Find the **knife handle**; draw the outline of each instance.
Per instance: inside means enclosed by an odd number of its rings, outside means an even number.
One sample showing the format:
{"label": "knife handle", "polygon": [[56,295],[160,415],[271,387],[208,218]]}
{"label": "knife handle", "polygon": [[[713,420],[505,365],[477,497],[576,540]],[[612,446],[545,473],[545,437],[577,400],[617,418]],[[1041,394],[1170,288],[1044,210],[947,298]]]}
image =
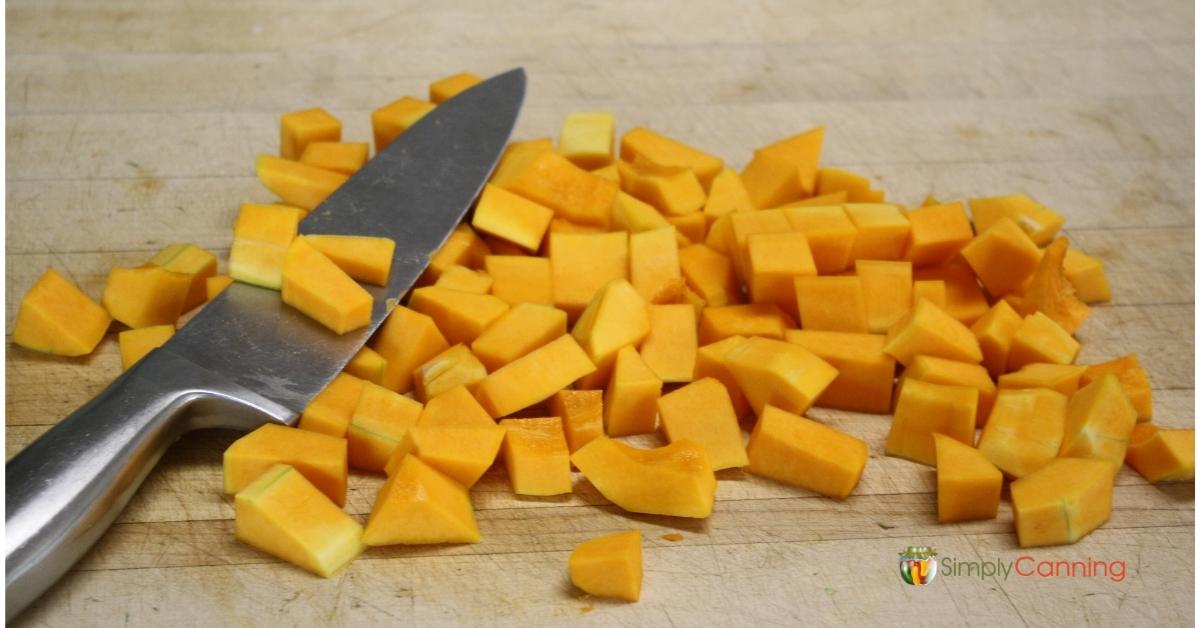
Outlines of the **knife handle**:
{"label": "knife handle", "polygon": [[6,622],[11,620],[69,569],[109,527],[170,444],[191,429],[208,428],[251,429],[269,421],[290,424],[296,420],[296,413],[197,365],[166,349],[155,349],[118,378],[107,389],[34,441],[6,464],[5,536],[6,552]]}

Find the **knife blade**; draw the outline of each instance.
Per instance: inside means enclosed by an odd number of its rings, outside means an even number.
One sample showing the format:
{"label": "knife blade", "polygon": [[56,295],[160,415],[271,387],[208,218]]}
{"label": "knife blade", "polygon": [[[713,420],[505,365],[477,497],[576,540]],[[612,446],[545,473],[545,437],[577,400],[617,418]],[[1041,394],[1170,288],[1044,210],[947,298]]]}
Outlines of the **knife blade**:
{"label": "knife blade", "polygon": [[269,421],[294,425],[306,403],[331,381],[389,313],[391,303],[409,289],[477,196],[512,133],[525,93],[525,73],[519,68],[484,81],[434,109],[385,148],[304,219],[299,229],[304,234],[369,235],[395,239],[396,251],[387,287],[366,287],[375,299],[369,326],[338,336],[282,302],[278,292],[235,282],[161,347],[148,354],[97,396],[25,448],[5,465],[6,621],[13,618],[59,578],[103,534],[171,443],[190,430],[211,427],[251,429]]}

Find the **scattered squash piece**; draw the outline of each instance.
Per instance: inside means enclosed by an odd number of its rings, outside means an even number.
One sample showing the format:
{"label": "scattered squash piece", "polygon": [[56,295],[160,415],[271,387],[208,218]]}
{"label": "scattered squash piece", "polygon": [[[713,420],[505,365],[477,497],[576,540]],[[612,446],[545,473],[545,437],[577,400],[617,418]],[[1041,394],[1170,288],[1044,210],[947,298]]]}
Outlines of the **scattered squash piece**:
{"label": "scattered squash piece", "polygon": [[938,266],[945,263],[975,237],[962,203],[957,202],[922,207],[908,212],[907,216],[911,225],[911,233],[904,257],[916,267]]}
{"label": "scattered squash piece", "polygon": [[549,400],[549,407],[552,414],[562,418],[564,432],[569,451],[573,453],[598,436],[602,435],[604,430],[603,417],[603,390],[560,390]]}
{"label": "scattered squash piece", "polygon": [[112,318],[106,309],[95,302],[70,281],[49,267],[21,299],[12,333],[13,342],[28,349],[56,355],[79,356],[91,353],[99,343],[110,325]]}
{"label": "scattered squash piece", "polygon": [[857,276],[798,276],[793,279],[801,328],[811,330],[839,331],[854,333],[867,333],[870,328],[862,279]]}
{"label": "scattered squash piece", "polygon": [[268,423],[234,441],[223,453],[224,490],[226,494],[237,494],[275,465],[286,464],[294,467],[323,494],[339,507],[345,504],[347,480],[347,445],[344,439],[305,430]]}
{"label": "scattered squash piece", "polygon": [[992,378],[999,378],[1008,370],[1008,360],[1013,338],[1022,321],[1021,317],[1005,300],[998,300],[994,306],[974,323],[970,328],[980,344],[984,364]]}
{"label": "scattered squash piece", "polygon": [[933,433],[936,454],[938,522],[945,523],[995,518],[998,512],[1003,478],[1002,472],[976,449],[944,434]]}
{"label": "scattered squash piece", "polygon": [[1140,423],[1135,426],[1125,458],[1126,463],[1151,483],[1194,480],[1195,455],[1195,429],[1161,429],[1150,423]]}
{"label": "scattered squash piece", "polygon": [[691,382],[693,377],[698,346],[696,318],[693,307],[688,304],[649,305],[650,331],[642,343],[639,351],[646,364],[663,382],[672,383]]}
{"label": "scattered squash piece", "polygon": [[864,441],[801,416],[767,405],[763,410],[751,434],[747,450],[749,461],[747,470],[751,473],[809,490],[834,499],[845,499],[858,483],[868,458],[868,448]]}
{"label": "scattered squash piece", "polygon": [[282,272],[288,248],[298,232],[298,224],[304,216],[303,210],[285,205],[242,204],[235,223],[232,247],[230,251],[229,274],[235,280],[277,290],[282,287]]}
{"label": "scattered squash piece", "polygon": [[681,273],[676,239],[677,231],[674,227],[668,226],[629,235],[629,278],[633,286],[648,303],[672,303],[678,301],[682,296],[686,286]]}
{"label": "scattered squash piece", "polygon": [[469,390],[473,390],[487,375],[487,370],[483,363],[476,357],[466,345],[456,344],[418,367],[414,372],[414,391],[417,398],[424,402],[459,386],[465,386]]}
{"label": "scattered squash piece", "polygon": [[434,104],[440,104],[481,82],[482,78],[470,72],[461,72],[432,82],[429,86],[429,100]]}
{"label": "scattered squash piece", "polygon": [[1149,421],[1153,415],[1151,385],[1146,372],[1141,366],[1135,354],[1130,354],[1102,363],[1089,365],[1081,376],[1079,381],[1080,385],[1087,385],[1109,373],[1115,374],[1127,396],[1136,409],[1138,421]]}
{"label": "scattered squash piece", "polygon": [[478,231],[490,234],[516,244],[529,251],[537,251],[554,215],[553,211],[544,206],[492,184],[486,184],[476,206],[471,224]]}
{"label": "scattered squash piece", "polygon": [[327,235],[305,235],[305,239],[353,279],[375,285],[386,286],[392,265],[395,247],[395,242],[388,238],[361,236]]}
{"label": "scattered squash piece", "polygon": [[614,279],[626,279],[628,275],[629,250],[627,233],[622,231],[602,234],[578,234],[552,233],[549,238],[549,256],[551,265],[554,296],[554,305],[566,311],[572,320],[579,316],[598,290]]}
{"label": "scattered squash piece", "polygon": [[369,145],[365,142],[318,141],[308,144],[299,158],[300,163],[311,166],[340,173],[348,176],[354,174],[365,165],[369,157]]}
{"label": "scattered squash piece", "polygon": [[602,495],[624,510],[639,513],[698,518],[706,518],[711,514],[715,496],[716,479],[704,448],[696,442],[685,439],[654,449],[639,449],[601,435],[571,455],[571,460]]}
{"label": "scattered squash piece", "polygon": [[1112,508],[1114,465],[1104,460],[1069,458],[1057,458],[1037,471],[1014,482],[1010,486],[1013,508],[1013,518],[1020,548],[1075,543],[1109,519]]}
{"label": "scattered squash piece", "polygon": [[547,344],[517,359],[488,375],[477,387],[475,393],[480,404],[494,417],[502,417],[551,397],[554,393],[583,376],[593,372],[596,368],[571,335],[563,335]]}
{"label": "scattered squash piece", "polygon": [[1016,194],[1008,196],[968,199],[974,221],[976,231],[981,233],[1004,217],[1011,219],[1026,233],[1037,246],[1044,246],[1050,243],[1065,221],[1063,217],[1023,194]]}
{"label": "scattered squash piece", "polygon": [[610,181],[594,175],[580,168],[555,152],[536,152],[510,178],[497,185],[551,209],[557,216],[579,224],[607,227],[611,219],[611,208],[619,186]]}
{"label": "scattered squash piece", "polygon": [[633,346],[626,345],[617,352],[610,379],[603,401],[605,432],[610,436],[624,436],[654,432],[656,425],[656,404],[661,393],[663,382],[648,366]]}
{"label": "scattered squash piece", "polygon": [[824,127],[816,127],[805,132],[757,149],[751,161],[741,173],[741,178],[755,206],[762,209],[780,206],[790,201],[801,199],[813,195],[824,132]]}
{"label": "scattered squash piece", "polygon": [[158,325],[123,331],[118,334],[118,339],[122,365],[122,370],[127,370],[147,354],[166,343],[175,334],[175,327],[172,323],[165,325]]}
{"label": "scattered squash piece", "polygon": [[1061,446],[1067,409],[1067,397],[1055,391],[1042,388],[1025,389],[1001,389],[998,393],[991,413],[984,428],[978,444],[979,451],[1008,476],[1018,478],[1026,476],[1038,470],[1057,457]]}
{"label": "scattered squash piece", "polygon": [[377,154],[381,152],[396,138],[435,108],[433,103],[410,97],[403,97],[371,112],[371,119],[375,149]]}
{"label": "scattered squash piece", "polygon": [[354,412],[364,387],[364,380],[344,372],[338,374],[306,407],[302,413],[298,426],[302,430],[306,430],[324,434],[341,439],[345,437]]}
{"label": "scattered squash piece", "polygon": [[698,443],[706,450],[711,467],[714,471],[745,466],[749,463],[743,443],[741,431],[727,390],[723,384],[716,379],[710,377],[695,381],[659,398],[657,404],[664,434],[669,442],[689,439]]}
{"label": "scattered squash piece", "polygon": [[280,158],[292,160],[299,159],[306,150],[307,146],[316,142],[340,142],[342,127],[340,121],[321,107],[286,113],[281,118],[280,147]]}
{"label": "scattered squash piece", "polygon": [[973,443],[976,421],[978,389],[968,386],[946,385],[929,383],[918,380],[907,380],[900,389],[899,397],[885,447],[885,453],[890,456],[897,456],[934,467],[936,461],[934,443],[931,434],[940,433],[969,445]]}
{"label": "scattered squash piece", "polygon": [[869,333],[886,333],[891,325],[909,311],[914,304],[912,295],[913,291],[912,263],[905,261],[856,260],[855,274],[861,281],[861,287],[864,298]]}
{"label": "scattered squash piece", "polygon": [[683,168],[692,171],[705,190],[709,189],[713,180],[725,166],[721,159],[693,148],[663,135],[642,127],[636,127],[623,134],[620,144],[620,159],[629,162],[642,161],[657,166],[667,168]]}
{"label": "scattered squash piece", "polygon": [[835,379],[839,371],[800,345],[768,338],[752,337],[730,349],[724,358],[728,367],[755,413],[761,416],[764,406],[771,405],[796,414],[803,414]]}
{"label": "scattered squash piece", "polygon": [[986,423],[997,394],[997,388],[984,367],[978,364],[956,361],[938,357],[917,354],[910,362],[902,375],[900,386],[906,381],[912,379],[930,383],[973,387],[979,391],[977,407],[976,424],[981,427]]}
{"label": "scattered squash piece", "polygon": [[432,318],[404,306],[397,306],[392,310],[375,335],[373,346],[387,361],[387,368],[382,385],[401,393],[412,391],[413,381],[412,374],[415,369],[450,346]]}
{"label": "scattered squash piece", "polygon": [[348,175],[269,155],[259,155],[255,164],[256,175],[266,188],[278,196],[288,205],[311,211],[318,206],[347,180]]}
{"label": "scattered squash piece", "polygon": [[318,249],[310,244],[306,236],[298,236],[292,241],[284,261],[281,297],[283,301],[338,334],[343,334],[370,324],[373,301],[372,296]]}
{"label": "scattered squash piece", "polygon": [[509,310],[509,305],[494,295],[475,294],[436,286],[429,286],[412,291],[409,301],[409,307],[415,311],[431,317],[448,342],[456,344],[470,344],[492,323]]}
{"label": "scattered squash piece", "polygon": [[572,583],[587,594],[636,602],[639,598],[643,579],[641,533],[637,531],[628,531],[599,536],[579,544],[573,550],[568,560],[568,570]]}
{"label": "scattered squash piece", "polygon": [[805,234],[817,271],[823,275],[840,273],[848,267],[857,237],[858,229],[840,204],[828,206],[790,206],[782,211],[792,230]]}
{"label": "scattered squash piece", "polygon": [[554,305],[553,274],[551,262],[547,258],[528,256],[490,255],[485,258],[484,266],[487,273],[492,278],[491,293],[512,306],[525,302],[546,305]]}
{"label": "scattered squash piece", "polygon": [[1070,397],[1067,408],[1063,442],[1059,452],[1060,457],[1093,458],[1107,460],[1119,465],[1124,459],[1136,420],[1136,411],[1123,390],[1117,377],[1110,373],[1089,383]]}
{"label": "scattered squash piece", "polygon": [[844,205],[845,211],[858,230],[851,253],[851,260],[899,260],[903,258],[909,240],[911,225],[908,218],[894,205],[878,203],[858,203]]}
{"label": "scattered squash piece", "polygon": [[422,404],[371,382],[364,382],[361,394],[355,408],[346,433],[349,465],[355,468],[373,471],[383,471],[391,455],[408,429],[416,425],[422,410]]}
{"label": "scattered squash piece", "polygon": [[982,352],[978,341],[970,329],[927,300],[922,300],[888,329],[885,351],[894,357],[902,364],[907,365],[917,355],[925,355],[972,363],[982,362]]}
{"label": "scattered squash piece", "polygon": [[790,330],[785,333],[785,339],[789,342],[800,345],[837,369],[838,375],[816,400],[814,405],[831,408],[879,414],[886,414],[891,410],[893,382],[896,368],[896,360],[884,352],[885,337],[881,335],[811,330]]}
{"label": "scattered squash piece", "polygon": [[505,465],[514,493],[520,495],[546,496],[572,493],[570,454],[564,434],[562,419],[558,417],[538,418],[504,419],[499,424],[507,429],[502,447]]}
{"label": "scattered squash piece", "polygon": [[977,227],[979,233],[960,252],[989,293],[996,297],[1004,296],[1019,290],[1033,274],[1039,262],[1041,253],[1034,242],[1017,224],[1007,217],[1002,217],[984,230]]}
{"label": "scattered squash piece", "polygon": [[612,112],[575,112],[567,115],[563,124],[559,140],[559,152],[570,161],[581,168],[588,170],[593,170],[610,164],[613,159],[613,146],[615,134],[615,121]]}
{"label": "scattered squash piece", "polygon": [[185,312],[207,301],[207,279],[216,274],[217,260],[215,255],[192,244],[173,244],[163,249],[150,260],[150,264],[160,266],[169,271],[189,275],[191,283],[182,311]]}
{"label": "scattered squash piece", "polygon": [[1041,312],[1036,312],[1024,318],[1013,334],[1007,365],[1008,372],[1016,371],[1028,364],[1038,363],[1069,364],[1073,363],[1080,349],[1080,344],[1058,324]]}
{"label": "scattered squash piece", "polygon": [[477,543],[480,537],[471,502],[466,488],[425,463],[415,456],[409,455],[404,458],[379,491],[362,537],[362,542],[369,546],[402,544]]}
{"label": "scattered squash piece", "polygon": [[115,267],[110,270],[102,297],[101,302],[112,318],[132,328],[160,325],[173,325],[182,313],[191,288],[191,275],[173,272],[159,266],[147,265],[139,268],[127,268]]}

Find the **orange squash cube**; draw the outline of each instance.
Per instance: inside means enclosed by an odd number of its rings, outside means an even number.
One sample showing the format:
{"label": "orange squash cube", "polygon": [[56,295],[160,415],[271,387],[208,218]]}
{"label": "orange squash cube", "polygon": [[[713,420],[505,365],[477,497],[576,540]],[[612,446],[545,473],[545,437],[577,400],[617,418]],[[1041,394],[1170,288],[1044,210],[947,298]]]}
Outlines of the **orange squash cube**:
{"label": "orange squash cube", "polygon": [[669,227],[671,223],[653,206],[623,191],[618,191],[614,199],[612,209],[612,228],[619,230],[623,230],[634,233]]}
{"label": "orange squash cube", "polygon": [[943,264],[959,252],[975,236],[962,203],[956,202],[922,207],[908,212],[907,217],[911,225],[911,233],[904,257],[916,267],[937,266]]}
{"label": "orange squash cube", "polygon": [[815,330],[838,331],[853,333],[867,333],[870,328],[866,307],[866,301],[862,279],[856,276],[800,276],[793,279],[799,314],[800,325],[804,329]]}
{"label": "orange squash cube", "polygon": [[673,225],[657,229],[629,234],[629,278],[635,288],[648,303],[672,303],[678,301],[686,288],[681,274],[676,240],[677,232]]}
{"label": "orange squash cube", "polygon": [[1005,300],[999,300],[986,314],[978,319],[970,328],[980,345],[983,356],[983,363],[992,377],[996,379],[1006,372],[1013,338],[1023,319]]}
{"label": "orange squash cube", "polygon": [[118,334],[118,340],[122,366],[122,370],[127,370],[147,354],[166,343],[175,332],[175,325],[158,325],[123,331]]}
{"label": "orange squash cube", "polygon": [[387,370],[387,359],[369,346],[362,346],[344,367],[344,371],[359,378],[382,386]]}
{"label": "orange squash cube", "polygon": [[676,228],[676,238],[679,248],[689,245],[693,242],[703,242],[707,235],[708,222],[702,213],[697,212],[689,214],[667,217],[667,222]]}
{"label": "orange squash cube", "polygon": [[455,344],[470,344],[492,323],[509,310],[509,305],[494,295],[475,294],[434,286],[429,286],[412,291],[408,306],[415,311],[430,316],[448,341]]}
{"label": "orange squash cube", "polygon": [[1041,312],[1036,312],[1024,318],[1013,335],[1007,366],[1008,371],[1016,371],[1028,364],[1037,363],[1068,364],[1073,363],[1080,349],[1080,343],[1050,318]]}
{"label": "orange squash cube", "polygon": [[1013,508],[1013,519],[1020,548],[1074,543],[1108,520],[1112,509],[1113,484],[1115,469],[1113,463],[1102,460],[1071,458],[1057,458],[1037,471],[1014,482],[1010,486]]}
{"label": "orange squash cube", "polygon": [[572,583],[589,595],[613,598],[634,602],[639,600],[643,576],[642,562],[641,533],[637,531],[627,531],[600,536],[581,543],[574,548],[568,560],[568,569]]}
{"label": "orange squash cube", "polygon": [[940,266],[915,269],[913,275],[914,281],[927,280],[942,280],[945,285],[945,305],[943,309],[954,318],[966,325],[971,325],[987,312],[990,307],[972,268],[960,259],[956,263]]}
{"label": "orange squash cube", "polygon": [[750,473],[809,490],[834,499],[845,499],[858,483],[868,458],[868,448],[864,441],[798,415],[767,405],[763,410],[751,434],[747,450],[749,462],[747,469]]}
{"label": "orange squash cube", "polygon": [[1035,472],[1057,457],[1062,441],[1067,409],[1067,397],[1055,391],[1042,388],[1024,389],[1001,389],[998,393],[991,412],[978,443],[978,450],[1009,477],[1020,478]]}
{"label": "orange squash cube", "polygon": [[626,279],[628,275],[629,245],[627,233],[622,231],[602,234],[578,234],[552,233],[549,238],[549,255],[551,264],[555,306],[566,311],[572,320],[579,316],[598,290],[614,279]]}
{"label": "orange squash cube", "polygon": [[553,140],[549,138],[539,138],[533,140],[510,142],[506,147],[491,177],[489,182],[500,187],[504,188],[535,158],[541,154],[555,151]]}
{"label": "orange squash cube", "polygon": [[791,233],[791,228],[781,209],[749,212],[737,212],[729,215],[728,220],[729,224],[727,236],[728,240],[726,248],[732,259],[739,277],[748,283],[750,278],[748,245],[750,235],[770,233]]}
{"label": "orange squash cube", "polygon": [[468,225],[461,222],[452,232],[440,249],[431,256],[429,264],[419,280],[419,285],[426,285],[435,282],[445,270],[455,265],[477,269],[482,267],[486,256],[490,255],[491,251],[481,237]]}
{"label": "orange squash cube", "polygon": [[423,428],[467,428],[474,429],[495,427],[496,422],[464,386],[458,386],[427,401],[418,420],[418,425]]}
{"label": "orange squash cube", "polygon": [[487,369],[465,344],[456,344],[418,367],[414,372],[414,391],[417,399],[424,402],[459,386],[464,386],[471,390],[488,375]]}
{"label": "orange squash cube", "polygon": [[491,293],[498,298],[512,306],[525,302],[543,305],[553,305],[553,274],[551,262],[545,258],[528,256],[490,255],[485,258],[484,266],[487,273],[492,278]]}
{"label": "orange squash cube", "polygon": [[720,216],[712,222],[707,233],[704,244],[716,251],[732,258],[736,255],[736,250],[733,245],[731,213]]}
{"label": "orange squash cube", "polygon": [[321,252],[353,279],[379,286],[386,286],[392,265],[395,247],[395,242],[389,238],[362,236],[318,235],[305,235],[306,240]]}
{"label": "orange squash cube", "polygon": [[693,378],[698,347],[697,324],[694,308],[689,304],[671,304],[667,305],[651,305],[649,309],[650,331],[642,343],[639,352],[646,365],[664,382],[671,383],[691,382]]}
{"label": "orange squash cube", "polygon": [[907,217],[894,205],[878,203],[861,203],[844,205],[845,212],[858,230],[851,253],[851,260],[899,260],[903,258],[910,235],[911,225]]}
{"label": "orange squash cube", "polygon": [[497,184],[506,189],[553,210],[557,216],[578,224],[606,227],[610,224],[611,210],[618,186],[611,181],[595,176],[573,164],[564,157],[554,152],[540,152],[530,158],[519,171],[515,172],[509,180]]}
{"label": "orange squash cube", "polygon": [[861,283],[867,318],[869,333],[886,333],[889,327],[913,307],[913,295],[912,263],[904,261],[858,260],[855,264],[855,272]]}
{"label": "orange squash cube", "polygon": [[233,242],[230,252],[229,269],[230,276],[239,281],[272,289],[280,289],[282,285],[282,270],[288,248],[298,232],[298,224],[304,216],[304,211],[296,207],[281,205],[242,204],[235,223]]}
{"label": "orange squash cube", "polygon": [[594,371],[596,367],[570,335],[563,335],[547,344],[517,359],[488,375],[476,388],[475,396],[492,417],[502,417],[544,400],[577,379]]}
{"label": "orange squash cube", "polygon": [[821,274],[832,274],[841,272],[848,267],[857,237],[858,229],[840,204],[825,206],[789,206],[782,211],[793,230],[804,234],[807,239],[817,271]]}
{"label": "orange squash cube", "polygon": [[1075,248],[1069,248],[1064,259],[1063,268],[1066,278],[1074,288],[1077,298],[1088,304],[1110,302],[1112,297],[1103,262],[1097,258],[1089,256]]}
{"label": "orange squash cube", "polygon": [[233,278],[227,275],[216,275],[205,279],[206,302],[212,300],[233,282]]}
{"label": "orange squash cube", "polygon": [[542,346],[566,333],[567,318],[565,312],[552,307],[528,303],[519,303],[495,320],[471,345],[471,351],[486,368],[488,372],[492,372]]}
{"label": "orange squash cube", "polygon": [[805,234],[796,231],[791,232],[751,234],[747,239],[748,279],[751,300],[756,303],[773,303],[786,310],[795,311],[797,300],[794,278],[806,276],[815,277],[818,273]]}
{"label": "orange squash cube", "polygon": [[518,245],[529,251],[537,251],[554,215],[551,209],[494,185],[486,184],[476,206],[471,223],[476,230],[493,235]]}
{"label": "orange squash cube", "polygon": [[560,390],[549,400],[549,407],[552,414],[561,418],[569,451],[573,453],[597,437],[604,434],[603,411],[603,390]]}
{"label": "orange squash cube", "polygon": [[838,375],[838,370],[800,345],[762,337],[752,337],[730,349],[724,358],[728,367],[755,413],[761,415],[764,406],[771,405],[796,414],[804,414]]}
{"label": "orange squash cube", "polygon": [[266,471],[277,464],[290,464],[336,505],[341,506],[345,504],[347,479],[347,445],[345,440],[314,432],[268,423],[234,441],[223,453],[223,468],[224,490],[227,495],[240,492]]}
{"label": "orange squash cube", "polygon": [[501,448],[506,431],[504,426],[493,424],[469,427],[451,426],[426,426],[420,424],[405,431],[401,440],[396,446],[384,469],[389,476],[398,472],[407,457],[414,456],[466,488],[472,487],[493,464]]}
{"label": "orange squash cube", "polygon": [[728,368],[726,361],[726,356],[731,349],[745,341],[745,337],[735,335],[713,343],[702,346],[697,350],[696,364],[693,380],[708,378],[716,379],[724,385],[729,395],[735,414],[739,419],[748,415],[750,411],[749,404],[735,378]]}
{"label": "orange squash cube", "polygon": [[649,368],[633,346],[624,346],[617,354],[603,402],[605,431],[610,436],[624,436],[654,432],[656,425],[656,404],[662,389],[662,380]]}
{"label": "orange squash cube", "polygon": [[613,159],[613,147],[615,132],[615,124],[614,115],[610,112],[575,112],[567,115],[562,126],[559,141],[559,152],[574,164],[586,170],[593,170],[610,164]]}
{"label": "orange squash cube", "polygon": [[804,198],[813,195],[824,132],[824,127],[816,127],[805,132],[757,149],[751,161],[741,173],[742,180],[755,206],[761,209],[781,206],[790,201]]}
{"label": "orange squash cube", "polygon": [[1193,481],[1195,462],[1194,456],[1195,442],[1194,429],[1161,429],[1150,423],[1138,423],[1132,433],[1130,444],[1126,452],[1125,462],[1149,482],[1154,483],[1162,481]]}
{"label": "orange squash cube", "polygon": [[278,196],[288,205],[310,211],[318,206],[347,180],[348,175],[265,154],[257,157],[255,164],[256,175],[265,187]]}
{"label": "orange squash cube", "polygon": [[281,296],[283,301],[338,334],[343,334],[370,324],[373,301],[372,296],[315,247],[310,244],[305,236],[298,236],[290,246],[284,263]]}
{"label": "orange squash cube", "polygon": [[478,294],[490,294],[493,280],[486,272],[474,270],[460,265],[454,265],[445,269],[433,284],[434,286],[463,292]]}
{"label": "orange squash cube", "polygon": [[410,97],[403,97],[371,112],[371,119],[375,149],[376,153],[382,152],[392,141],[430,112],[436,107],[433,103]]}
{"label": "orange squash cube", "polygon": [[996,518],[998,512],[1003,476],[999,469],[976,449],[943,434],[935,433],[933,437],[936,453],[938,521],[944,523]]}
{"label": "orange squash cube", "polygon": [[972,331],[929,301],[922,300],[888,329],[885,351],[907,366],[916,355],[926,355],[964,362],[977,363],[982,362],[982,354],[979,343]]}
{"label": "orange squash cube", "polygon": [[976,231],[981,233],[1003,218],[1009,218],[1023,230],[1037,246],[1044,246],[1050,243],[1065,221],[1063,217],[1023,194],[1016,194],[1008,196],[968,199],[974,221]]}
{"label": "orange squash cube", "polygon": [[79,356],[91,353],[102,339],[112,320],[107,310],[99,305],[72,283],[53,269],[49,268],[21,299],[12,333],[13,342],[28,349],[56,355]]}
{"label": "orange squash cube", "polygon": [[940,433],[966,444],[973,444],[979,391],[974,387],[936,384],[915,380],[907,380],[900,388],[899,398],[885,447],[885,453],[890,456],[902,457],[926,465],[935,466],[936,458],[932,434]]}
{"label": "orange squash cube", "polygon": [[181,310],[185,312],[207,301],[207,279],[216,275],[217,260],[215,255],[192,244],[173,244],[163,249],[150,260],[150,264],[160,266],[169,271],[189,275],[192,280],[187,297]]}
{"label": "orange squash cube", "polygon": [[910,379],[938,384],[967,386],[975,388],[979,391],[977,407],[977,425],[982,426],[986,423],[997,394],[997,388],[984,367],[978,364],[961,362],[932,356],[917,355],[910,362],[904,372],[901,381],[901,386]]}
{"label": "orange squash cube", "polygon": [[716,307],[707,307],[702,311],[699,323],[699,343],[710,344],[734,336],[763,336],[782,340],[785,330],[795,328],[795,324],[785,312],[774,304],[747,304]]}
{"label": "orange squash cube", "polygon": [[703,186],[692,170],[680,167],[667,167],[659,166],[639,160],[632,163],[624,161],[617,162],[621,190],[628,194],[649,204],[667,216],[678,216],[699,212],[704,206],[706,199]]}
{"label": "orange squash cube", "polygon": [[1039,364],[1035,363],[1023,366],[1020,370],[1000,376],[997,383],[1000,389],[1010,389],[1047,388],[1069,396],[1075,393],[1080,385],[1080,379],[1088,367],[1078,365]]}
{"label": "orange squash cube", "polygon": [[707,306],[716,307],[735,304],[740,301],[740,289],[731,259],[704,244],[694,244],[678,250],[678,257],[680,269],[687,286],[706,302]]}
{"label": "orange squash cube", "polygon": [[340,142],[342,129],[340,121],[322,108],[314,108],[285,114],[281,118],[280,149],[280,157],[292,160],[300,158],[309,144],[316,142]]}
{"label": "orange squash cube", "polygon": [[748,211],[756,209],[739,175],[733,169],[723,168],[712,180],[703,210],[707,225],[711,225],[719,216],[738,211]]}
{"label": "orange squash cube", "polygon": [[324,434],[338,438],[344,438],[364,387],[364,380],[344,372],[338,374],[303,410],[298,426],[302,430],[306,430]]}
{"label": "orange squash cube", "polygon": [[1059,453],[1060,457],[1094,458],[1107,460],[1119,465],[1124,459],[1136,420],[1136,411],[1123,390],[1117,377],[1110,373],[1088,384],[1072,395],[1068,401],[1063,441]]}
{"label": "orange squash cube", "polygon": [[182,313],[190,291],[191,275],[169,271],[159,266],[149,265],[137,268],[126,268],[116,267],[110,270],[102,297],[101,302],[112,318],[132,328],[137,328],[158,325],[173,325]]}
{"label": "orange squash cube", "polygon": [[482,78],[470,72],[461,72],[432,82],[429,86],[429,100],[434,104],[440,104],[481,82]]}
{"label": "orange squash cube", "polygon": [[821,394],[815,402],[816,406],[886,415],[891,409],[893,384],[896,367],[896,360],[883,351],[885,337],[880,335],[808,330],[787,330],[784,338],[789,342],[800,345],[831,365],[838,371],[837,377]]}
{"label": "orange squash cube", "polygon": [[705,451],[698,443],[685,439],[654,449],[639,449],[601,435],[571,455],[571,461],[604,497],[626,511],[639,513],[698,518],[706,518],[711,514],[716,490],[716,480]]}
{"label": "orange squash cube", "polygon": [[369,160],[369,145],[365,142],[316,141],[308,144],[299,158],[299,163],[347,175],[353,175]]}
{"label": "orange squash cube", "polygon": [[650,332],[649,310],[646,301],[628,281],[618,279],[610,282],[597,291],[587,307],[579,317],[571,332],[596,368],[596,372],[578,384],[583,388],[601,388],[606,384],[618,351],[623,347],[640,345]]}
{"label": "orange squash cube", "polygon": [[383,386],[401,393],[406,393],[412,389],[412,374],[415,369],[450,346],[432,318],[404,306],[397,306],[392,310],[375,335],[373,346],[387,361],[387,368],[384,377]]}
{"label": "orange squash cube", "polygon": [[922,298],[929,300],[943,310],[947,309],[946,286],[946,282],[942,280],[915,280],[912,285],[912,305],[915,305]]}
{"label": "orange squash cube", "polygon": [[408,455],[403,458],[378,493],[362,537],[363,543],[369,546],[401,544],[477,543],[480,537],[469,494],[465,487],[427,464],[416,456]]}
{"label": "orange squash cube", "polygon": [[422,410],[422,405],[416,401],[371,382],[364,382],[361,393],[352,415],[346,434],[349,465],[355,468],[373,471],[383,471],[390,457],[408,429],[416,425]]}
{"label": "orange squash cube", "polygon": [[664,434],[669,442],[689,439],[698,443],[706,450],[713,471],[746,466],[748,462],[740,428],[727,390],[721,382],[711,377],[698,380],[659,398],[657,404]]}
{"label": "orange squash cube", "polygon": [[1004,296],[1019,290],[1033,274],[1040,260],[1041,254],[1036,245],[1018,225],[1007,217],[1002,217],[986,229],[982,230],[960,252],[989,293],[997,297]]}
{"label": "orange squash cube", "polygon": [[719,158],[703,152],[643,127],[637,127],[623,134],[620,144],[620,158],[628,163],[642,162],[665,168],[683,168],[692,171],[705,190],[709,189],[711,183],[724,167],[723,161]]}
{"label": "orange squash cube", "polygon": [[505,465],[514,493],[518,495],[546,496],[572,493],[570,453],[565,438],[562,419],[558,417],[538,418],[503,419],[499,424],[507,429],[502,448]]}
{"label": "orange squash cube", "polygon": [[1145,370],[1141,367],[1136,354],[1129,354],[1103,363],[1088,365],[1079,380],[1080,385],[1087,385],[1109,373],[1116,375],[1124,391],[1136,410],[1139,421],[1149,421],[1153,415],[1151,385]]}

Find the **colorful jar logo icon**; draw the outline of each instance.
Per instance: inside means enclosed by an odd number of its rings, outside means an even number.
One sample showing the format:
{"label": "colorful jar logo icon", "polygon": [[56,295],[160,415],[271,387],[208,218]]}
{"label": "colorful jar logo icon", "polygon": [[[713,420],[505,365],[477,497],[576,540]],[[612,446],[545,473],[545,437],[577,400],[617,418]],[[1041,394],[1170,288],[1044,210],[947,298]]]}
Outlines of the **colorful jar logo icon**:
{"label": "colorful jar logo icon", "polygon": [[899,555],[899,569],[902,580],[909,585],[922,586],[930,584],[937,575],[938,568],[937,553],[933,548],[924,546],[908,546]]}

